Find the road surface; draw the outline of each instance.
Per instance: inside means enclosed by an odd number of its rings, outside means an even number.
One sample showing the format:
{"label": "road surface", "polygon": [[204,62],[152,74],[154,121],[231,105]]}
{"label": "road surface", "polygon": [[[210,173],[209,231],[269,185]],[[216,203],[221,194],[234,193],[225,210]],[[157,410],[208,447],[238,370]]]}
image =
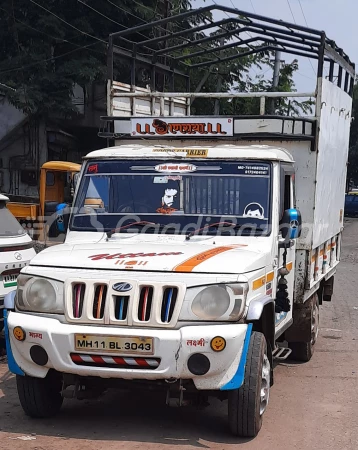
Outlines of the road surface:
{"label": "road surface", "polygon": [[321,329],[316,351],[311,362],[300,365],[288,362],[277,366],[275,374],[275,384],[272,389],[269,407],[266,413],[262,430],[255,440],[236,440],[228,434],[226,416],[227,402],[213,401],[209,407],[201,412],[193,408],[167,409],[163,399],[150,394],[126,394],[110,391],[102,400],[82,401],[66,400],[60,415],[54,419],[39,421],[27,418],[23,413],[17,397],[14,377],[8,372],[5,364],[0,362],[0,449],[5,450],[64,450],[113,450],[170,450],[218,449],[223,450],[251,449],[300,450],[358,449],[358,348],[358,220],[348,220],[345,228],[342,261],[336,281],[334,301],[321,307]]}

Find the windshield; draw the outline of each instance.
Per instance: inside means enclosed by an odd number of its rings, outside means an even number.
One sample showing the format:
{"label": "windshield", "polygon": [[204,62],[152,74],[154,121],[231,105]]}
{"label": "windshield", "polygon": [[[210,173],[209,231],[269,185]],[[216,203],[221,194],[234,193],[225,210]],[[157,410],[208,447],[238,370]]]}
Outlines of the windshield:
{"label": "windshield", "polygon": [[[108,231],[122,227],[133,222],[149,222],[157,224],[167,232],[185,233],[220,222],[233,223],[239,228],[256,229],[260,233],[268,233],[270,222],[270,201],[271,165],[263,162],[191,161],[159,160],[125,161],[92,161],[87,164],[78,193],[70,227],[73,230]],[[152,228],[147,226],[145,232],[153,232]],[[119,232],[129,232],[128,227]]]}
{"label": "windshield", "polygon": [[0,202],[0,237],[14,237],[26,234],[24,230],[19,223],[12,214],[6,207],[5,202]]}

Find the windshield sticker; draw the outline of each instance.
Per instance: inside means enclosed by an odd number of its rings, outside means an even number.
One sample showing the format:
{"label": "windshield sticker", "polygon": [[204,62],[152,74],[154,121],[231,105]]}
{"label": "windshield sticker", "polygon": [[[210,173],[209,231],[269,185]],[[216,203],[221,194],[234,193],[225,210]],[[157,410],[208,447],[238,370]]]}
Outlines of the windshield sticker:
{"label": "windshield sticker", "polygon": [[175,198],[178,192],[176,189],[166,189],[162,198],[162,207],[157,209],[157,212],[163,214],[171,214],[175,211],[177,211],[177,209],[176,208],[172,208],[173,203],[174,205]]}
{"label": "windshield sticker", "polygon": [[180,252],[165,252],[161,253],[121,253],[109,254],[109,253],[93,255],[89,256],[88,258],[94,261],[106,259],[107,260],[114,260],[132,258],[145,257],[166,256],[174,256],[181,255],[184,253]]}
{"label": "windshield sticker", "polygon": [[195,172],[197,168],[195,165],[187,164],[174,164],[168,163],[170,164],[164,164],[156,165],[154,169],[158,172],[172,172],[176,173],[191,172]]}
{"label": "windshield sticker", "polygon": [[180,181],[182,180],[182,176],[167,176],[159,177],[161,176],[157,176],[153,178],[153,183],[156,184],[167,184],[169,180],[172,181]]}
{"label": "windshield sticker", "polygon": [[98,164],[91,164],[93,165],[89,165],[88,168],[88,173],[98,173]]}
{"label": "windshield sticker", "polygon": [[167,184],[168,182],[168,177],[164,176],[165,177],[161,177],[157,176],[159,177],[154,177],[153,182],[155,184]]}
{"label": "windshield sticker", "polygon": [[269,174],[269,166],[261,164],[255,164],[257,165],[249,164],[242,164],[238,166],[238,172],[239,174],[250,175],[255,175],[268,176]]}
{"label": "windshield sticker", "polygon": [[264,212],[264,208],[258,203],[250,203],[245,207],[243,217],[250,217],[260,219],[264,219],[265,217]]}

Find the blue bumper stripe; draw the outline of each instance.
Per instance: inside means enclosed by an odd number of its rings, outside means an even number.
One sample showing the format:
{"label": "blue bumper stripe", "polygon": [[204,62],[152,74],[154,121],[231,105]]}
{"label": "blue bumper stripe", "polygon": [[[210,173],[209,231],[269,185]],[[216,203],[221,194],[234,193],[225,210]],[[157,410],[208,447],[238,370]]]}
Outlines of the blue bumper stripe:
{"label": "blue bumper stripe", "polygon": [[14,374],[24,376],[25,374],[15,361],[11,348],[9,334],[8,326],[7,322],[8,312],[5,308],[4,310],[4,320],[5,338],[7,355],[8,367],[10,371]]}
{"label": "blue bumper stripe", "polygon": [[241,357],[239,365],[237,371],[232,379],[225,385],[220,390],[230,390],[239,389],[242,385],[244,381],[246,363],[247,359],[247,355],[249,347],[252,330],[252,324],[248,324],[245,338]]}

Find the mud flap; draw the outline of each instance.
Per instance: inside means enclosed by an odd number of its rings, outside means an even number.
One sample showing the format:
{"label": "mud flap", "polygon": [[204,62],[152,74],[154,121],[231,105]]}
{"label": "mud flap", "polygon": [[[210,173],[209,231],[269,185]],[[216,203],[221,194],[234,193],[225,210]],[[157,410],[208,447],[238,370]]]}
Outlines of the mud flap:
{"label": "mud flap", "polygon": [[294,304],[293,309],[293,323],[285,332],[284,337],[287,342],[310,342],[312,337],[311,322],[311,315],[313,304],[317,299],[316,295],[313,295],[310,299],[303,304]]}

